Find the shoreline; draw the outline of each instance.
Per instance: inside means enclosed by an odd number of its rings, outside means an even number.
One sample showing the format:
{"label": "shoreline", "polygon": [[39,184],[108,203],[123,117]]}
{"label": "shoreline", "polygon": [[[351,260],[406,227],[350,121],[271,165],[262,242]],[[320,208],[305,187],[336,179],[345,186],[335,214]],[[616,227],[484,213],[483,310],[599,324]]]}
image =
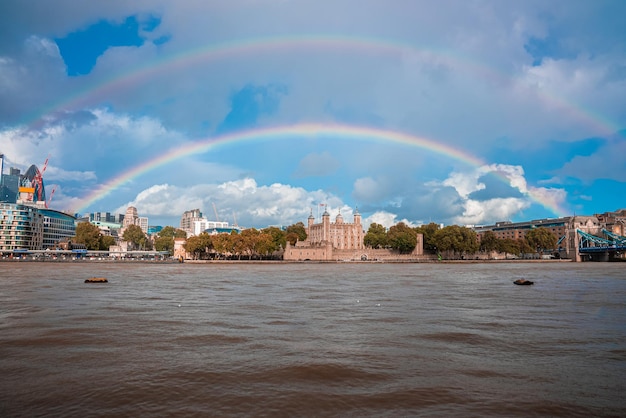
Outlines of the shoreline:
{"label": "shoreline", "polygon": [[63,260],[39,259],[0,259],[0,263],[4,262],[15,263],[80,263],[78,264],[91,263],[106,264],[110,263],[121,264],[125,263],[154,264],[178,264],[182,265],[187,264],[199,265],[206,264],[364,264],[368,265],[373,264],[478,264],[483,263],[488,264],[499,263],[497,264],[516,263],[570,263],[575,261],[571,259],[488,259],[446,260],[431,259],[407,260],[186,260],[182,263],[176,260],[152,260],[118,259],[97,259],[93,260],[89,259]]}

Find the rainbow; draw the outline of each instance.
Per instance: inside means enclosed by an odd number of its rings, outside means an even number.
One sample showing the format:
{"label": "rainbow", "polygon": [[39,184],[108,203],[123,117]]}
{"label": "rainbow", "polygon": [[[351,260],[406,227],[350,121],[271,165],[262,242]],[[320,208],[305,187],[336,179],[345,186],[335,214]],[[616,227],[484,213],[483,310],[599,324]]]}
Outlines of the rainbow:
{"label": "rainbow", "polygon": [[[295,136],[321,138],[339,138],[348,140],[371,141],[382,141],[411,146],[420,148],[432,153],[447,157],[472,167],[480,167],[485,164],[482,160],[466,152],[433,140],[401,132],[368,127],[333,124],[318,124],[309,123],[295,125],[261,128],[236,132],[198,140],[183,146],[171,149],[122,173],[106,182],[79,201],[73,213],[80,213],[124,184],[161,166],[190,155],[206,153],[221,145],[239,144],[248,141],[257,141],[293,138]],[[558,216],[564,216],[565,212],[556,203],[530,191],[528,195],[539,204],[549,209]],[[508,185],[510,181],[502,174],[493,172]]]}
{"label": "rainbow", "polygon": [[[518,83],[515,79],[508,75],[463,56],[459,53],[443,49],[437,50],[416,47],[396,40],[385,40],[363,37],[309,35],[305,36],[273,37],[246,39],[214,44],[205,45],[174,54],[165,55],[121,73],[113,73],[101,79],[95,84],[89,84],[73,89],[74,93],[36,110],[25,118],[22,124],[32,126],[41,122],[47,115],[62,111],[92,106],[105,98],[110,92],[129,90],[162,74],[208,62],[244,56],[257,53],[271,53],[297,50],[316,51],[353,51],[363,53],[385,54],[387,58],[429,57],[464,72],[469,72],[487,80],[505,83]],[[538,98],[559,111],[566,112],[604,134],[612,134],[617,131],[617,126],[599,115],[568,102],[537,87],[536,92]]]}

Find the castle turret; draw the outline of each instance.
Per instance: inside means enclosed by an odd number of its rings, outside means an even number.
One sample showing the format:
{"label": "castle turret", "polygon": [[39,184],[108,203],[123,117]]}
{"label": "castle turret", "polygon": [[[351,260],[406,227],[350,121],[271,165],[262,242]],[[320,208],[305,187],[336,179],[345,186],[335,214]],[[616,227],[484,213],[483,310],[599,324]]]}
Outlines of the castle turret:
{"label": "castle turret", "polygon": [[311,229],[314,224],[315,219],[312,212],[312,210],[311,208],[310,215],[308,218],[307,229],[307,237],[310,237],[311,235]]}
{"label": "castle turret", "polygon": [[343,224],[343,215],[342,217],[340,210],[336,218],[335,223],[338,224]]}
{"label": "castle turret", "polygon": [[358,206],[356,209],[355,207],[354,218],[354,224],[359,225],[361,224],[361,215],[358,210]]}
{"label": "castle turret", "polygon": [[330,215],[325,207],[325,211],[322,215],[323,233],[322,237],[322,241],[328,241],[330,238]]}

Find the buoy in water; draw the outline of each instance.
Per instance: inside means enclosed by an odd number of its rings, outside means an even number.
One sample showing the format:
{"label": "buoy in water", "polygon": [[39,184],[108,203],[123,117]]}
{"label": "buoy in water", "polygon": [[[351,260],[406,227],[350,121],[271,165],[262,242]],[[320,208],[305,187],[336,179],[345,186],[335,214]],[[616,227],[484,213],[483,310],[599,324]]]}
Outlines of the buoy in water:
{"label": "buoy in water", "polygon": [[85,283],[108,283],[108,281],[106,278],[98,277],[94,277],[85,280]]}

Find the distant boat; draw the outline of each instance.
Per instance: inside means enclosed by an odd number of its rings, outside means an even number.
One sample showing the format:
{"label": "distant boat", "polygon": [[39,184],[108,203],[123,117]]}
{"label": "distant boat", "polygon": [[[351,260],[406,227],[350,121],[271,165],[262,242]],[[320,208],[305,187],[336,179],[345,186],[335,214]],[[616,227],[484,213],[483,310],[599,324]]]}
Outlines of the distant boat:
{"label": "distant boat", "polygon": [[513,282],[513,283],[517,285],[533,285],[534,283],[535,282],[524,279],[518,279]]}

